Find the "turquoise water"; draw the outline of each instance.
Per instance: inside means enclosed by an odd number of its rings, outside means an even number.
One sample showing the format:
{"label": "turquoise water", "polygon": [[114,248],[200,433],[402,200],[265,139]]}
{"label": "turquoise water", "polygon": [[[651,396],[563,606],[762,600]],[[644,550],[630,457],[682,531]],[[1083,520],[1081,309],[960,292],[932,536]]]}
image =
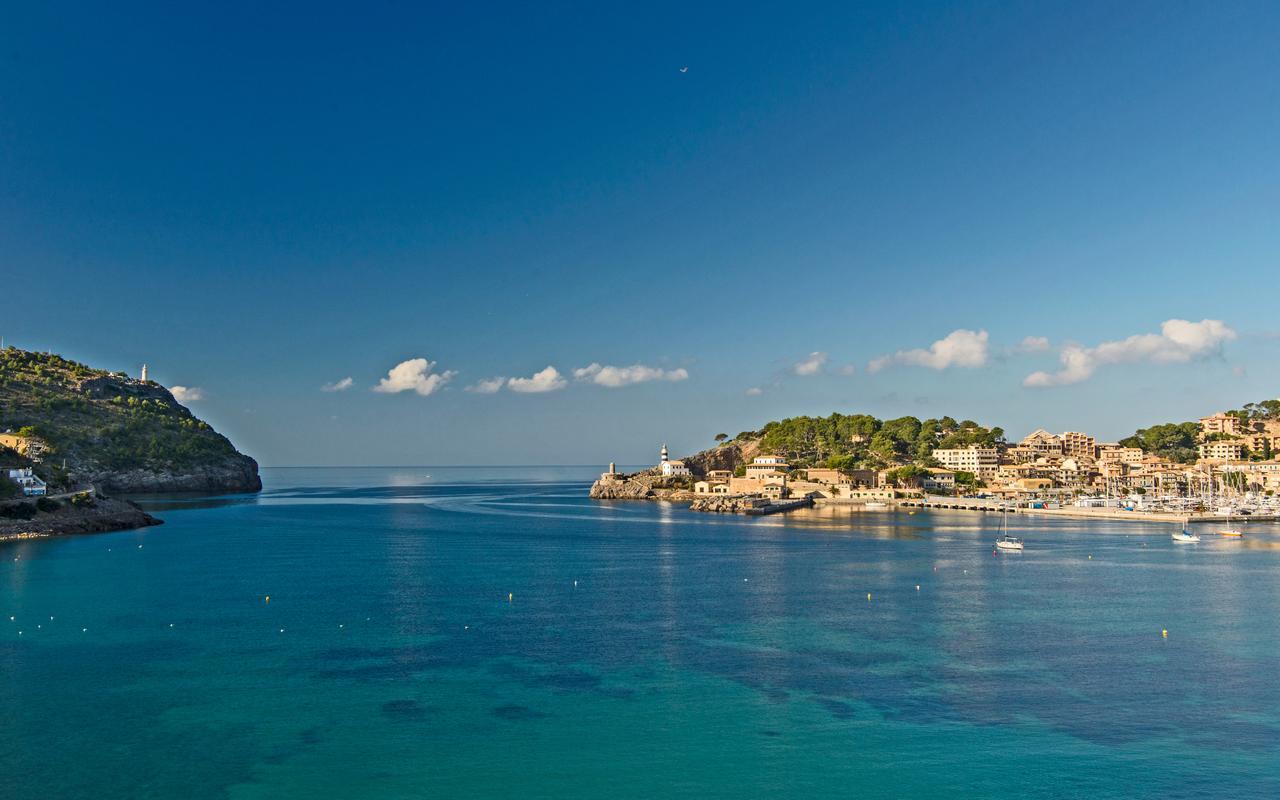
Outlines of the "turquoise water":
{"label": "turquoise water", "polygon": [[1166,526],[1022,518],[1009,526],[1030,543],[1024,555],[991,555],[998,519],[985,515],[824,511],[760,518],[700,515],[658,503],[595,503],[585,499],[589,469],[267,470],[261,497],[157,502],[166,525],[142,531],[0,545],[0,798],[786,797],[1280,797],[1280,526],[1254,523],[1246,540],[1174,546]]}

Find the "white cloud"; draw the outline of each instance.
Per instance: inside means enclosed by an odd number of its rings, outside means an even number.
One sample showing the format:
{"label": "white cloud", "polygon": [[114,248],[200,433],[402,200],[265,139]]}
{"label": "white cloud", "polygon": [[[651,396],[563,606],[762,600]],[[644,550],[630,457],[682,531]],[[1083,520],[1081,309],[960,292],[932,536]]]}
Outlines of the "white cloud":
{"label": "white cloud", "polygon": [[958,329],[930,345],[928,349],[903,350],[873,359],[868,366],[868,372],[876,372],[895,364],[926,367],[937,370],[953,367],[977,368],[987,365],[989,355],[988,334],[985,330],[975,331],[964,329]]}
{"label": "white cloud", "polygon": [[637,364],[625,367],[605,366],[592,362],[589,366],[573,370],[574,379],[591,382],[604,387],[615,388],[651,381],[682,381],[688,379],[688,372],[682,368],[669,370]]}
{"label": "white cloud", "polygon": [[506,378],[501,376],[480,380],[475,383],[465,388],[465,391],[481,394],[492,394],[498,392],[506,382]]}
{"label": "white cloud", "polygon": [[745,393],[748,396],[758,396],[762,394],[763,390],[759,387],[751,387],[746,390]]}
{"label": "white cloud", "polygon": [[198,387],[187,387],[179,385],[175,385],[170,388],[170,392],[178,402],[183,403],[197,402],[204,399],[204,390]]}
{"label": "white cloud", "polygon": [[816,351],[810,354],[805,358],[793,365],[792,370],[797,376],[812,376],[820,373],[828,358],[827,353]]}
{"label": "white cloud", "polygon": [[373,387],[374,392],[395,394],[407,391],[413,391],[422,396],[429,396],[451,381],[457,375],[456,371],[447,371],[440,373],[431,372],[437,364],[425,358],[416,358],[401,362],[391,369],[386,377]]}
{"label": "white cloud", "polygon": [[507,380],[507,387],[512,391],[523,393],[541,393],[555,391],[564,388],[568,383],[554,366],[549,366],[535,373],[530,378],[511,378]]}
{"label": "white cloud", "polygon": [[321,388],[321,392],[341,392],[350,389],[354,382],[352,377],[345,377],[337,381],[323,385]]}
{"label": "white cloud", "polygon": [[1027,376],[1023,383],[1027,387],[1046,387],[1078,383],[1091,377],[1098,367],[1107,364],[1146,362],[1157,363],[1185,363],[1219,354],[1224,343],[1238,338],[1236,332],[1221,321],[1205,319],[1199,322],[1171,319],[1161,324],[1161,332],[1135,335],[1122,340],[1104,342],[1092,348],[1072,343],[1063,347],[1059,355],[1061,366],[1057,372],[1038,371]]}
{"label": "white cloud", "polygon": [[1043,352],[1049,350],[1051,345],[1050,341],[1047,337],[1035,336],[1026,336],[1015,349],[1016,352],[1025,354]]}

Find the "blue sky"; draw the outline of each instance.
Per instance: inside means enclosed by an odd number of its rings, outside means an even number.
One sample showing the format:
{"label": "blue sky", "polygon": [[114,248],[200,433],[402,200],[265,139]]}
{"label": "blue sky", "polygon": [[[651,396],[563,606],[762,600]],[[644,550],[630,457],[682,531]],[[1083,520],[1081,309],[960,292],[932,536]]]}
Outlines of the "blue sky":
{"label": "blue sky", "polygon": [[351,4],[110,4],[7,4],[0,32],[0,266],[8,288],[0,319],[4,341],[133,372],[145,360],[158,381],[200,390],[190,406],[265,464],[647,463],[664,439],[680,454],[779,416],[841,412],[969,417],[1021,434],[1040,426],[1117,438],[1148,422],[1184,419],[1280,393],[1280,268],[1280,7],[1270,3],[768,4]]}

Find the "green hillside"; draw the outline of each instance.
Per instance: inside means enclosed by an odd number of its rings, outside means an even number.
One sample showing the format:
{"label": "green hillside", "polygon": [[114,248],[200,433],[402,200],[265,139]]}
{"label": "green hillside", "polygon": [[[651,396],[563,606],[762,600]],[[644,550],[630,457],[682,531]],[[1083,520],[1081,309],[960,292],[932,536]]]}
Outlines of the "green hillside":
{"label": "green hillside", "polygon": [[10,347],[0,351],[0,430],[35,436],[47,447],[38,470],[56,484],[90,483],[119,491],[251,491],[260,488],[256,462],[237,451],[230,441],[194,415],[158,383],[137,381],[121,373],[109,373],[48,353],[36,353]]}

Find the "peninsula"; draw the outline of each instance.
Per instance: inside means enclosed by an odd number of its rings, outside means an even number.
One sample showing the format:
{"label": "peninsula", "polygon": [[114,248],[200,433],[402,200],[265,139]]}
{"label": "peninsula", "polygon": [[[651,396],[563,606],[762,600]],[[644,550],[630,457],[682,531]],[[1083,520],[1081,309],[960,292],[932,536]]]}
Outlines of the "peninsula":
{"label": "peninsula", "polygon": [[595,499],[651,499],[690,503],[692,510],[767,513],[814,503],[841,503],[885,507],[891,505],[1099,514],[1140,512],[1169,518],[1230,516],[1234,514],[1280,515],[1280,409],[1280,400],[1267,400],[1186,422],[1153,425],[1117,442],[1101,442],[1085,432],[1035,430],[1018,441],[1010,441],[1001,427],[986,427],[970,420],[901,418],[882,420],[863,414],[788,418],[731,437],[718,433],[715,447],[672,461],[664,443],[656,466],[628,475],[611,466],[590,488]]}
{"label": "peninsula", "polygon": [[11,347],[0,350],[0,538],[123,529],[160,523],[128,501],[112,495],[164,492],[252,492],[262,489],[256,461],[237,451],[230,441],[186,409],[165,386],[145,378],[101,370],[48,353],[38,353]]}

